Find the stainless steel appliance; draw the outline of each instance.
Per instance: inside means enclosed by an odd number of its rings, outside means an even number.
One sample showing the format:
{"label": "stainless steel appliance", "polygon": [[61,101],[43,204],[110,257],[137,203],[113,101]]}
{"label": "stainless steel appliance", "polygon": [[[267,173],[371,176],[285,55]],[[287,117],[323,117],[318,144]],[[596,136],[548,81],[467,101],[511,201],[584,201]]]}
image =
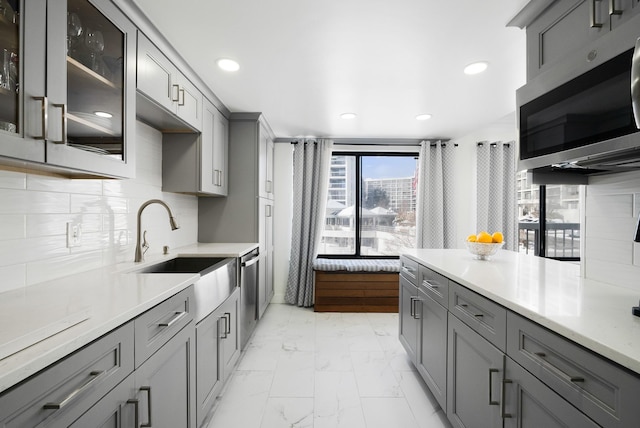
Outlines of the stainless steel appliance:
{"label": "stainless steel appliance", "polygon": [[258,317],[258,283],[259,251],[256,249],[240,257],[240,277],[241,299],[241,349],[244,349],[257,323]]}
{"label": "stainless steel appliance", "polygon": [[626,32],[620,36],[605,38],[601,45],[587,53],[581,62],[568,61],[553,69],[539,75],[517,91],[520,159],[519,169],[578,173],[586,175],[595,173],[614,172],[640,168],[640,51],[640,30],[634,29],[632,33]]}

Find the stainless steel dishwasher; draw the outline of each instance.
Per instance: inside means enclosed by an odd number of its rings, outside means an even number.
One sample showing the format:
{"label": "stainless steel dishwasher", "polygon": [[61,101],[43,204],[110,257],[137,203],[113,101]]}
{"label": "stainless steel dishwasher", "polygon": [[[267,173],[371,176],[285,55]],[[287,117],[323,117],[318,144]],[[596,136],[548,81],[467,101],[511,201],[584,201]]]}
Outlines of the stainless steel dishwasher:
{"label": "stainless steel dishwasher", "polygon": [[244,349],[257,323],[258,317],[258,285],[259,251],[256,249],[240,257],[240,277],[241,299],[241,348]]}

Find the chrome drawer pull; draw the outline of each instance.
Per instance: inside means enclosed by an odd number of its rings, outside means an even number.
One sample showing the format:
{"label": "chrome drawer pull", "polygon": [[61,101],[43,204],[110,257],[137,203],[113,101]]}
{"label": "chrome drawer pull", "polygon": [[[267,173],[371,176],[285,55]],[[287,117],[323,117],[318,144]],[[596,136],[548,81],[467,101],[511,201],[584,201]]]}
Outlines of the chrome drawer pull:
{"label": "chrome drawer pull", "polygon": [[58,410],[62,409],[91,386],[93,384],[103,377],[106,373],[106,371],[93,371],[89,373],[91,378],[79,387],[71,392],[67,397],[58,403],[51,402],[44,404],[43,408],[49,410]]}
{"label": "chrome drawer pull", "polygon": [[224,315],[225,319],[229,318],[228,319],[225,323],[227,327],[225,334],[228,335],[231,333],[231,313],[227,312],[225,312]]}
{"label": "chrome drawer pull", "polygon": [[183,318],[187,315],[187,312],[182,311],[184,312],[176,312],[174,313],[174,317],[168,322],[163,322],[158,324],[158,326],[163,327],[170,327],[177,322]]}
{"label": "chrome drawer pull", "polygon": [[41,126],[42,134],[37,136],[33,136],[34,139],[39,140],[46,140],[47,138],[48,111],[48,101],[46,96],[39,97],[33,97],[33,99],[42,103],[41,116]]}
{"label": "chrome drawer pull", "polygon": [[609,15],[622,15],[624,10],[616,9],[615,4],[615,0],[609,0]]}
{"label": "chrome drawer pull", "polygon": [[548,369],[552,371],[558,376],[567,382],[578,383],[586,381],[583,377],[577,376],[571,376],[565,373],[561,370],[543,358],[547,355],[542,352],[535,352],[534,354],[539,357],[541,361]]}
{"label": "chrome drawer pull", "polygon": [[492,378],[494,373],[499,373],[499,369],[489,368],[489,405],[500,405],[500,402],[496,401],[492,399]]}
{"label": "chrome drawer pull", "polygon": [[225,325],[221,337],[220,335],[221,339],[226,339],[228,336],[227,329],[228,331],[228,321],[226,316],[223,316],[218,319],[220,320],[224,320]]}
{"label": "chrome drawer pull", "polygon": [[439,284],[434,284],[432,283],[427,280],[423,280],[423,284],[431,288],[435,289],[439,288]]}

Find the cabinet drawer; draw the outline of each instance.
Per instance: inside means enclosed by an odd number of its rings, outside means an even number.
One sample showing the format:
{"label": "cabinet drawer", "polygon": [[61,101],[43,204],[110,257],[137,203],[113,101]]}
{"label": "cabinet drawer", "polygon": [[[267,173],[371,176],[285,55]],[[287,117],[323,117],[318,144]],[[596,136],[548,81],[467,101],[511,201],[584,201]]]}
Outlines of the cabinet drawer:
{"label": "cabinet drawer", "polygon": [[415,261],[412,260],[402,255],[400,258],[401,269],[400,270],[400,274],[415,286],[418,286],[419,264]]}
{"label": "cabinet drawer", "polygon": [[132,372],[134,365],[134,327],[131,321],[42,371],[0,396],[0,425],[4,428],[18,428],[39,426],[46,418],[48,427],[67,426],[76,419]]}
{"label": "cabinet drawer", "polygon": [[609,361],[554,333],[524,318],[510,312],[508,319],[507,354],[564,398],[604,427],[625,427],[634,426],[640,418],[640,408],[637,404],[637,398],[640,393],[640,378]]}
{"label": "cabinet drawer", "polygon": [[506,347],[506,309],[476,293],[450,280],[449,287],[449,310],[456,316],[470,327],[489,341],[495,346],[504,352]]}
{"label": "cabinet drawer", "polygon": [[437,302],[446,308],[448,307],[449,284],[449,280],[440,274],[424,266],[420,265],[419,268],[419,282],[418,284],[421,290],[431,297]]}
{"label": "cabinet drawer", "polygon": [[193,314],[195,298],[193,285],[168,299],[144,313],[135,319],[135,364],[137,368],[149,357],[154,353],[193,319]]}

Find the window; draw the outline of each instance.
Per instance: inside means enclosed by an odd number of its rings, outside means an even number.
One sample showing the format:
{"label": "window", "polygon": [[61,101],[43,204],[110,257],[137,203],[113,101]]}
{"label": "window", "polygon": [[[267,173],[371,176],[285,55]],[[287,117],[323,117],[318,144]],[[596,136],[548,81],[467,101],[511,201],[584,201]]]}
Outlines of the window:
{"label": "window", "polygon": [[526,171],[521,171],[518,175],[519,248],[520,251],[538,256],[566,260],[580,260],[580,185],[535,185],[528,183]]}
{"label": "window", "polygon": [[321,256],[340,257],[398,257],[402,248],[415,247],[415,241],[417,154],[402,153],[366,154],[341,153],[332,155],[325,223],[319,251]]}

